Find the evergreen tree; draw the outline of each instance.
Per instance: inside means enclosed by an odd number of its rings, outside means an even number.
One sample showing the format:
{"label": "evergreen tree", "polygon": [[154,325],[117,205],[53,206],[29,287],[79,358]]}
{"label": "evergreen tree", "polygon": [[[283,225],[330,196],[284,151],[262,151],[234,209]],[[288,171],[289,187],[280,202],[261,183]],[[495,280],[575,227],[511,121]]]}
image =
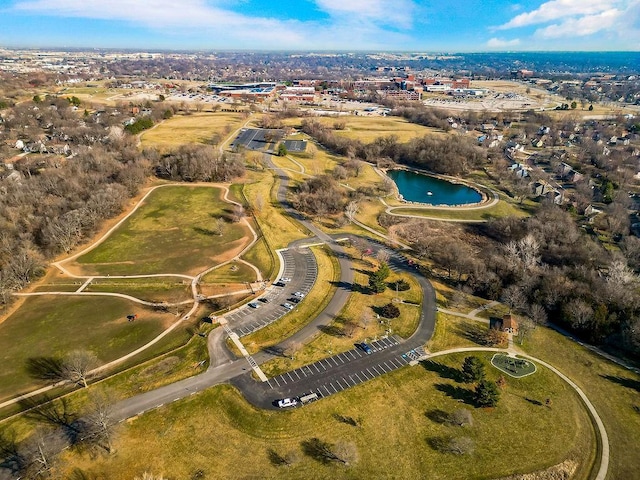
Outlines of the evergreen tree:
{"label": "evergreen tree", "polygon": [[484,365],[478,357],[474,356],[466,357],[463,363],[462,370],[465,381],[470,382],[477,382],[483,380],[485,376]]}
{"label": "evergreen tree", "polygon": [[492,407],[496,406],[499,400],[500,393],[496,384],[497,383],[484,379],[478,383],[475,389],[475,400],[477,405],[481,407]]}

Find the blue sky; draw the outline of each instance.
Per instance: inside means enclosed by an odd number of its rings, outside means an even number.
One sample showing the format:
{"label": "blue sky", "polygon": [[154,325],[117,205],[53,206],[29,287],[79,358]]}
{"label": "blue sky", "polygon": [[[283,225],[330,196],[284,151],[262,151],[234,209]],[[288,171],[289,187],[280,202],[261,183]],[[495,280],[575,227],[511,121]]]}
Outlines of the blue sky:
{"label": "blue sky", "polygon": [[1,27],[0,32],[0,47],[79,47],[153,49],[351,50],[441,51],[594,50],[640,50],[640,0],[457,0],[256,0],[0,0]]}

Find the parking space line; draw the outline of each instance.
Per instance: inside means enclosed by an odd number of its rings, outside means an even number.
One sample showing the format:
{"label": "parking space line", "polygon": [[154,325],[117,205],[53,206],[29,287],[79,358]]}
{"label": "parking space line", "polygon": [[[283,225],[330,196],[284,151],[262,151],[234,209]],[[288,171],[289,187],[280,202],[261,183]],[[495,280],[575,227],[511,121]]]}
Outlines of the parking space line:
{"label": "parking space line", "polygon": [[298,378],[298,379],[302,379],[301,378],[297,372],[298,371],[294,370],[293,373],[295,373]]}
{"label": "parking space line", "polygon": [[267,380],[267,382],[270,388],[273,389],[274,388],[271,384],[269,380]]}
{"label": "parking space line", "polygon": [[356,372],[355,375],[358,379],[360,383],[364,382],[365,381],[361,379],[359,375],[359,372]]}
{"label": "parking space line", "polygon": [[327,385],[322,385],[322,387],[326,390],[328,395],[331,395],[331,393],[326,386]]}
{"label": "parking space line", "polygon": [[300,370],[304,375],[306,377],[308,376],[302,367],[301,369],[300,367]]}
{"label": "parking space line", "polygon": [[403,367],[401,366],[403,365],[396,365],[395,361],[393,360],[395,359],[390,359],[389,361],[397,368]]}
{"label": "parking space line", "polygon": [[276,383],[278,386],[278,387],[280,386],[279,382],[278,382],[276,377],[273,378],[273,379]]}
{"label": "parking space line", "polygon": [[287,372],[287,374],[292,382],[294,381],[293,377],[291,376],[290,372]]}
{"label": "parking space line", "polygon": [[382,375],[378,370],[375,365],[371,367],[376,371],[378,375]]}
{"label": "parking space line", "polygon": [[320,372],[320,371],[315,363],[313,364],[312,364],[316,369],[318,372],[319,374]]}
{"label": "parking space line", "polygon": [[334,390],[334,393],[338,393],[338,391],[333,384],[334,383],[330,383],[330,387],[331,385]]}
{"label": "parking space line", "polygon": [[340,360],[343,364],[345,363],[344,359],[342,359],[341,355],[338,355],[336,358]]}
{"label": "parking space line", "polygon": [[387,363],[386,360],[384,363],[387,368],[389,368],[389,371],[393,370],[395,368],[390,367]]}
{"label": "parking space line", "polygon": [[283,375],[280,375],[280,380],[286,385],[287,383]]}

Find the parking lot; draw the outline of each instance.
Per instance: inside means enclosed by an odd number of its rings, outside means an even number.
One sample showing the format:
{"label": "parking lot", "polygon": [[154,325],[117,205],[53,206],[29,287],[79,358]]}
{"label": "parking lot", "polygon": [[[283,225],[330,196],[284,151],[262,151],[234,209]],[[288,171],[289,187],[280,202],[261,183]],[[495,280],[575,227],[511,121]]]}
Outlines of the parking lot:
{"label": "parking lot", "polygon": [[[269,292],[260,297],[266,298],[268,302],[257,301],[251,303],[258,304],[258,309],[247,305],[232,313],[225,316],[232,330],[240,337],[248,335],[276,321],[286,314],[295,309],[297,304],[288,300],[295,297],[293,293],[298,292],[306,296],[315,283],[317,276],[317,263],[314,254],[307,248],[281,250],[281,254],[285,264],[281,279],[291,279],[287,282],[275,282]],[[282,305],[288,303],[294,308],[290,309]],[[305,301],[301,297],[300,302]]]}
{"label": "parking lot", "polygon": [[270,129],[272,130],[262,129],[248,128],[246,129],[242,129],[238,135],[231,144],[232,148],[241,146],[251,150],[261,150],[267,147],[271,143],[275,142],[283,136],[284,132],[281,130]]}
{"label": "parking lot", "polygon": [[269,379],[267,383],[271,389],[280,392],[285,396],[298,397],[307,393],[316,393],[321,398],[334,394],[405,366],[418,359],[425,353],[423,349],[411,350],[405,353],[394,353],[387,350],[400,345],[401,340],[393,335],[370,343],[372,354],[367,354],[362,348],[355,348],[346,352],[330,357]]}

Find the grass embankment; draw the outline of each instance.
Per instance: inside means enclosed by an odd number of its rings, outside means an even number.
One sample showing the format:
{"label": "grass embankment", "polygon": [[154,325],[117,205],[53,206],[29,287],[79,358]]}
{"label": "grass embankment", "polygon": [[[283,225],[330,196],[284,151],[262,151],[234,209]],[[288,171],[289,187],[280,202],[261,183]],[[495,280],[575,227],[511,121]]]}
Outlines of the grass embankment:
{"label": "grass embankment", "polygon": [[[276,358],[260,366],[267,376],[274,376],[338,353],[353,349],[355,343],[373,340],[385,335],[395,334],[405,338],[409,337],[418,326],[422,296],[422,292],[417,281],[409,275],[393,273],[387,280],[388,284],[403,279],[410,284],[410,290],[397,292],[389,287],[385,292],[376,295],[368,294],[366,287],[368,280],[368,272],[373,270],[376,264],[361,260],[354,260],[355,265],[354,280],[355,287],[347,303],[334,322],[325,328],[310,342],[293,354],[293,358]],[[394,301],[396,297],[407,303],[394,303],[400,310],[400,317],[390,320],[377,317],[376,311],[380,307]],[[355,254],[355,249],[347,249],[348,253]]]}
{"label": "grass embankment", "polygon": [[261,237],[243,256],[242,258],[255,266],[260,270],[265,280],[273,279],[276,275],[274,253],[270,251],[265,238]]}
{"label": "grass embankment", "polygon": [[436,352],[459,347],[472,347],[485,346],[482,341],[483,336],[487,331],[488,325],[480,322],[439,312],[437,315],[436,326],[434,334],[426,346],[430,352]]}
{"label": "grass embankment", "polygon": [[[0,324],[0,361],[3,367],[0,373],[0,399],[5,399],[43,384],[30,377],[26,369],[27,359],[34,357],[57,357],[76,349],[82,349],[94,352],[101,362],[107,362],[120,357],[149,341],[169,326],[177,318],[172,314],[157,312],[130,301],[114,297],[63,297],[55,298],[44,296],[27,298],[19,309]],[[126,316],[136,312],[139,317],[133,322],[128,322]]]}
{"label": "grass embankment", "polygon": [[[354,478],[413,478],[448,479],[459,478],[462,471],[467,479],[494,478],[514,473],[539,470],[571,458],[588,464],[592,440],[588,419],[572,391],[556,376],[543,369],[533,376],[518,380],[509,378],[499,406],[494,409],[475,409],[456,398],[465,398],[469,385],[457,383],[428,368],[405,368],[300,409],[288,412],[268,412],[253,408],[230,386],[220,386],[148,413],[124,425],[115,442],[116,454],[105,456],[68,452],[56,473],[62,478],[76,467],[97,475],[107,475],[114,480],[129,479],[146,471],[160,473],[169,478],[194,478],[197,474],[219,478]],[[314,437],[333,443],[341,441],[353,443],[358,450],[359,460],[348,466],[335,463],[323,464],[302,454],[301,443]],[[440,453],[431,446],[434,439],[448,436],[469,436],[475,444],[475,453],[461,456]],[[449,413],[461,407],[472,409],[474,426],[452,427],[441,423],[442,412]],[[298,451],[301,460],[291,467],[276,467],[269,461],[267,449],[272,449],[281,455]],[[463,356],[438,359],[443,371],[448,367],[459,368]],[[362,427],[356,428],[339,421],[340,415],[361,419]],[[554,399],[552,409],[533,403],[550,397]]]}
{"label": "grass embankment", "polygon": [[153,147],[166,151],[184,144],[202,143],[207,144],[216,144],[242,125],[244,120],[240,113],[218,112],[214,113],[208,112],[201,112],[188,115],[178,115],[166,120],[151,130],[142,134],[141,138],[142,146],[146,148]]}
{"label": "grass embankment", "polygon": [[339,264],[327,246],[311,247],[316,258],[318,274],[316,281],[311,290],[295,309],[270,325],[242,339],[243,344],[251,354],[278,343],[294,334],[312,320],[324,309],[331,299],[337,287],[334,284],[339,277]]}
{"label": "grass embankment", "polygon": [[409,215],[421,217],[428,217],[445,220],[449,219],[458,220],[484,221],[509,216],[525,217],[528,213],[515,205],[501,199],[496,205],[490,207],[479,209],[466,209],[462,208],[458,209],[416,208],[407,207],[394,209],[392,213],[398,215]]}
{"label": "grass embankment", "polygon": [[229,204],[221,199],[222,191],[216,188],[204,187],[171,186],[155,189],[142,206],[102,243],[76,260],[71,266],[78,267],[86,274],[112,275],[174,273],[190,274],[194,275],[210,266],[226,261],[238,253],[248,244],[251,235],[245,224],[225,222],[222,236],[215,231],[214,222],[218,217],[226,217]]}

